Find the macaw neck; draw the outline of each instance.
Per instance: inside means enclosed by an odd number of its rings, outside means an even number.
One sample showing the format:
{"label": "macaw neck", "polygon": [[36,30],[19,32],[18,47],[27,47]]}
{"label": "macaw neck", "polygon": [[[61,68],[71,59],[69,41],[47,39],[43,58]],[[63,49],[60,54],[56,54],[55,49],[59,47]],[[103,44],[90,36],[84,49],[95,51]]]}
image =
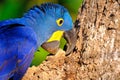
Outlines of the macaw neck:
{"label": "macaw neck", "polygon": [[45,23],[41,21],[43,20],[40,21],[39,19],[39,21],[36,19],[32,17],[23,17],[22,19],[21,17],[21,21],[24,22],[22,23],[28,27],[30,27],[35,31],[37,38],[37,42],[38,46],[41,46],[44,42],[48,41],[47,40],[50,36],[51,35],[46,33],[46,29],[43,28],[46,28],[43,26],[45,25],[41,23]]}

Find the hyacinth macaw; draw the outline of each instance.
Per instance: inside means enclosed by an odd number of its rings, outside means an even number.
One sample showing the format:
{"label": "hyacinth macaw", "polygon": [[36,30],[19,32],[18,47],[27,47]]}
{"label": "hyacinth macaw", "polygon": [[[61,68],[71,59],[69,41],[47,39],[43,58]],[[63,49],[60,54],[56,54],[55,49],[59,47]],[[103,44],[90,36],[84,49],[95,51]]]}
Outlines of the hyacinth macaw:
{"label": "hyacinth macaw", "polygon": [[23,17],[19,18],[2,21],[0,23],[0,80],[7,80],[11,78],[14,80],[19,80],[22,78],[30,64],[32,60],[34,53],[37,49],[40,45],[41,46],[48,51],[52,53],[54,53],[58,50],[59,46],[59,41],[62,36],[67,40],[67,45],[68,47],[66,51],[67,55],[74,48],[76,40],[75,32],[73,28],[73,25],[71,17],[68,12],[67,9],[60,5],[56,4],[49,3],[45,3],[40,6],[35,6],[32,8],[26,13],[25,13]]}

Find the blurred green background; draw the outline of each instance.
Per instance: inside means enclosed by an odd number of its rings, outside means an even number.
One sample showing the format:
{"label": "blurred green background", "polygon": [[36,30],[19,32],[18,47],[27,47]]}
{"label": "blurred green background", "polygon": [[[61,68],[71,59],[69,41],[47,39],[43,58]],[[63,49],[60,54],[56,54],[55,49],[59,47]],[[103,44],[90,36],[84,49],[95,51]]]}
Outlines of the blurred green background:
{"label": "blurred green background", "polygon": [[[66,7],[70,13],[70,14],[72,17],[72,18],[74,22],[77,16],[78,10],[82,3],[82,0],[0,0],[0,21],[3,20],[15,18],[19,17],[23,17],[21,16],[30,8],[35,5],[40,5],[42,3],[48,2],[57,3],[62,5]],[[36,65],[36,66],[40,64],[46,57],[49,53],[44,50],[45,49],[39,48],[38,51],[36,51],[34,58],[31,65]],[[62,38],[60,47],[63,48],[65,44],[66,43],[64,39]]]}
{"label": "blurred green background", "polygon": [[28,9],[35,5],[40,5],[42,3],[48,2],[57,3],[62,5],[66,7],[69,11],[74,21],[76,18],[76,14],[77,16],[78,9],[80,6],[82,2],[82,0],[0,0],[0,20],[4,20],[12,18],[21,17],[23,14],[24,13],[28,10],[30,10]]}

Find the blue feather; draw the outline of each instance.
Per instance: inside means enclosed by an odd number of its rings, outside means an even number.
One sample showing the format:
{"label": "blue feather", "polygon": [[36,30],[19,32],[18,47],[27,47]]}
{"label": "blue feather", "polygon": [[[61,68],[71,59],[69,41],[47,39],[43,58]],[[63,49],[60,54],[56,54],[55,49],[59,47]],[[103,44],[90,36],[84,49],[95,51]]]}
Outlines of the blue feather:
{"label": "blue feather", "polygon": [[[49,39],[53,32],[57,31],[58,30],[62,30],[66,31],[72,29],[73,24],[72,21],[72,20],[68,12],[64,7],[57,4],[47,3],[45,4],[40,5],[42,6],[35,6],[26,13],[24,15],[22,18],[18,18],[9,20],[1,21],[0,24],[0,80],[7,80],[12,77],[13,77],[14,80],[20,80],[26,71],[30,64],[32,60],[34,54],[33,54],[36,50],[38,46],[39,46]],[[64,18],[64,22],[62,26],[60,27],[56,24],[56,20],[60,18]]]}
{"label": "blue feather", "polygon": [[[33,55],[33,54],[35,51],[37,47],[37,42],[35,32],[29,27],[27,27],[23,25],[15,23],[16,24],[7,25],[9,24],[3,25],[5,26],[0,27],[0,78],[2,79],[3,76],[3,80],[4,80],[5,77],[5,80],[10,78],[13,74],[15,79],[15,80],[19,80],[18,75],[21,78],[27,69],[31,62]],[[16,72],[21,72],[20,74],[16,74]],[[28,57],[28,61],[27,59]],[[21,69],[22,67],[22,71]],[[15,74],[17,75],[14,75]]]}

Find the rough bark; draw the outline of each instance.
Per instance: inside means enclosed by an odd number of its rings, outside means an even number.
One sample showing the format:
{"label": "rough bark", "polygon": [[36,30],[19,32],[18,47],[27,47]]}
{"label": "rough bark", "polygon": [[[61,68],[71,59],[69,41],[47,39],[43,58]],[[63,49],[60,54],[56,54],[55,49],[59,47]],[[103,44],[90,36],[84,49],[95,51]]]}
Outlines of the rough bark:
{"label": "rough bark", "polygon": [[70,55],[66,56],[64,55],[64,51],[60,50],[59,51],[55,56],[49,56],[46,61],[43,62],[40,66],[36,67],[29,68],[22,80],[120,80],[120,33],[120,0],[84,0],[84,2],[82,6],[79,10],[79,13],[77,18],[80,22],[80,29],[78,35],[78,39],[76,44],[76,48],[74,50]]}

